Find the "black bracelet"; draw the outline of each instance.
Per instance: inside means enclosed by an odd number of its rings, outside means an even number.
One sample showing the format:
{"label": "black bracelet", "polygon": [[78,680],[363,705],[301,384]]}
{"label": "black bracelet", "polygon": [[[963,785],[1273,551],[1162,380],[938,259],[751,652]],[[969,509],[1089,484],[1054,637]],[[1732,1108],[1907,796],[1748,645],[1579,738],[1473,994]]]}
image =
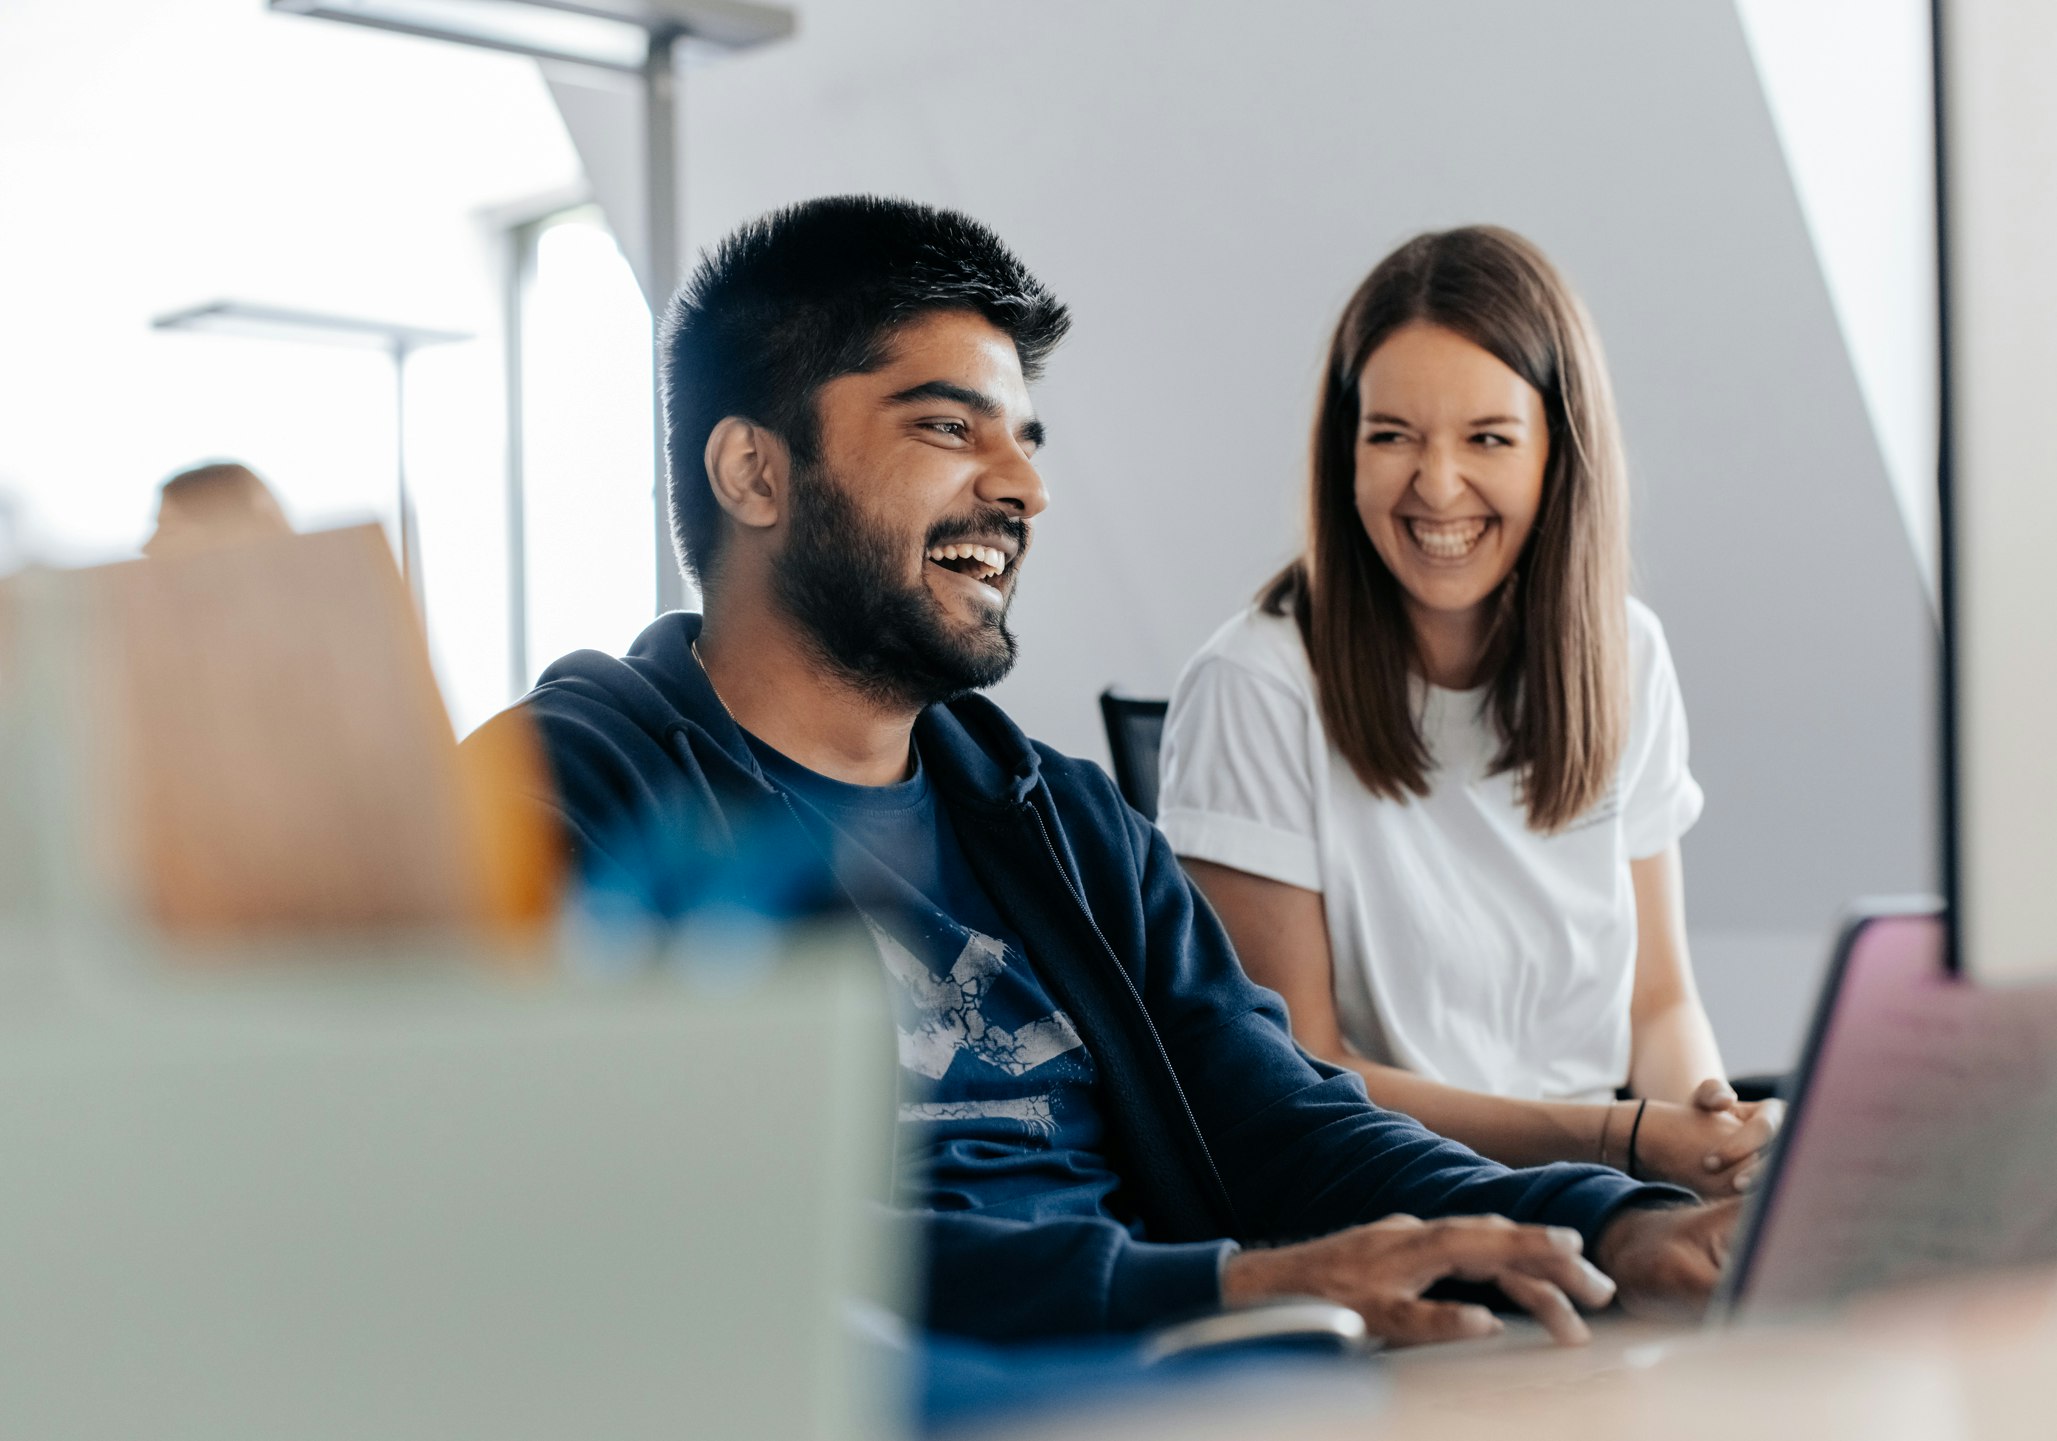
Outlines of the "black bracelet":
{"label": "black bracelet", "polygon": [[1641,1179],[1637,1172],[1637,1138],[1649,1099],[1645,1098],[1639,1102],[1635,1119],[1632,1126],[1627,1149],[1627,1164],[1626,1173],[1633,1179]]}

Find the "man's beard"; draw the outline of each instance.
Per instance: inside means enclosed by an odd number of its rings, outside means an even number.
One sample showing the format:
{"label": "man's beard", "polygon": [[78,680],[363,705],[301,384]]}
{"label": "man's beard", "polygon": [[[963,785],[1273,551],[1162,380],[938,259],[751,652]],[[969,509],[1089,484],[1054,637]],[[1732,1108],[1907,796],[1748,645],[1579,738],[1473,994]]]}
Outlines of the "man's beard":
{"label": "man's beard", "polygon": [[[794,466],[790,528],[784,549],[774,568],[774,593],[779,603],[809,636],[821,661],[862,694],[884,705],[918,709],[994,685],[1013,668],[1017,642],[1004,623],[1011,596],[968,627],[951,626],[926,584],[903,581],[906,541],[866,517],[840,482],[818,463]],[[923,542],[922,552],[957,537],[1007,535],[1015,540],[1018,555],[1028,540],[1027,525],[1003,511],[938,526]]]}

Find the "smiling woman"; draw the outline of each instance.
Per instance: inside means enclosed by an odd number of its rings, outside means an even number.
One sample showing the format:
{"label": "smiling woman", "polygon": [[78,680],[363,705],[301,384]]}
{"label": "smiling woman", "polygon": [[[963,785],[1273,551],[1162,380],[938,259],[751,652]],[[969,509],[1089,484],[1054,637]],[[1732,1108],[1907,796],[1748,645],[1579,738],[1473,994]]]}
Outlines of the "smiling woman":
{"label": "smiling woman", "polygon": [[[1358,402],[1363,415],[1353,490],[1358,518],[1379,559],[1400,583],[1400,602],[1411,624],[1421,673],[1434,684],[1457,690],[1469,688],[1486,654],[1491,601],[1507,582],[1535,526],[1551,451],[1548,421],[1539,391],[1487,350],[1441,325],[1419,320],[1403,326],[1377,347],[1360,372]],[[1617,589],[1620,580],[1603,565],[1612,547],[1594,547],[1601,562],[1586,579],[1595,589]],[[1589,517],[1587,529],[1605,529],[1605,518]]]}
{"label": "smiling woman", "polygon": [[1685,951],[1678,842],[1702,806],[1686,761],[1685,715],[1660,625],[1627,591],[1626,477],[1608,377],[1585,310],[1540,252],[1508,231],[1478,227],[1418,237],[1384,260],[1361,285],[1336,326],[1315,426],[1307,549],[1200,652],[1174,691],[1164,742],[1160,824],[1219,912],[1252,976],[1286,996],[1296,1037],[1315,1054],[1360,1072],[1373,1098],[1511,1165],[1595,1159],[1720,1195],[1747,1187],[1780,1114],[1775,1103],[1741,1105],[1728,1087]]}

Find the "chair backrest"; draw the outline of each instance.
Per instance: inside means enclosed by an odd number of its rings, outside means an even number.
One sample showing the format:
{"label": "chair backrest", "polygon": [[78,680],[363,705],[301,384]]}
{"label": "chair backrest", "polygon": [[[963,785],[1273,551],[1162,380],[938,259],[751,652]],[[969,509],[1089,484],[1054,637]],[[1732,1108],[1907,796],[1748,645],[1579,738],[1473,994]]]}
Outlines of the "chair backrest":
{"label": "chair backrest", "polygon": [[1158,761],[1168,701],[1122,697],[1110,689],[1102,692],[1099,699],[1113,763],[1114,777],[1123,796],[1134,809],[1151,820],[1156,818],[1158,790]]}

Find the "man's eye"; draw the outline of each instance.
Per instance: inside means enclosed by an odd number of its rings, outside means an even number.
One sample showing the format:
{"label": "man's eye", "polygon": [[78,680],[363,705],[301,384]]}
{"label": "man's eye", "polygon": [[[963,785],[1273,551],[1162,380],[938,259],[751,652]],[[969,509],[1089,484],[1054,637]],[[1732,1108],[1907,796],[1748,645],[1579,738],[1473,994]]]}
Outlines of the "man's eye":
{"label": "man's eye", "polygon": [[969,427],[964,422],[955,420],[933,420],[921,422],[922,426],[935,432],[957,438],[963,438],[969,434]]}

